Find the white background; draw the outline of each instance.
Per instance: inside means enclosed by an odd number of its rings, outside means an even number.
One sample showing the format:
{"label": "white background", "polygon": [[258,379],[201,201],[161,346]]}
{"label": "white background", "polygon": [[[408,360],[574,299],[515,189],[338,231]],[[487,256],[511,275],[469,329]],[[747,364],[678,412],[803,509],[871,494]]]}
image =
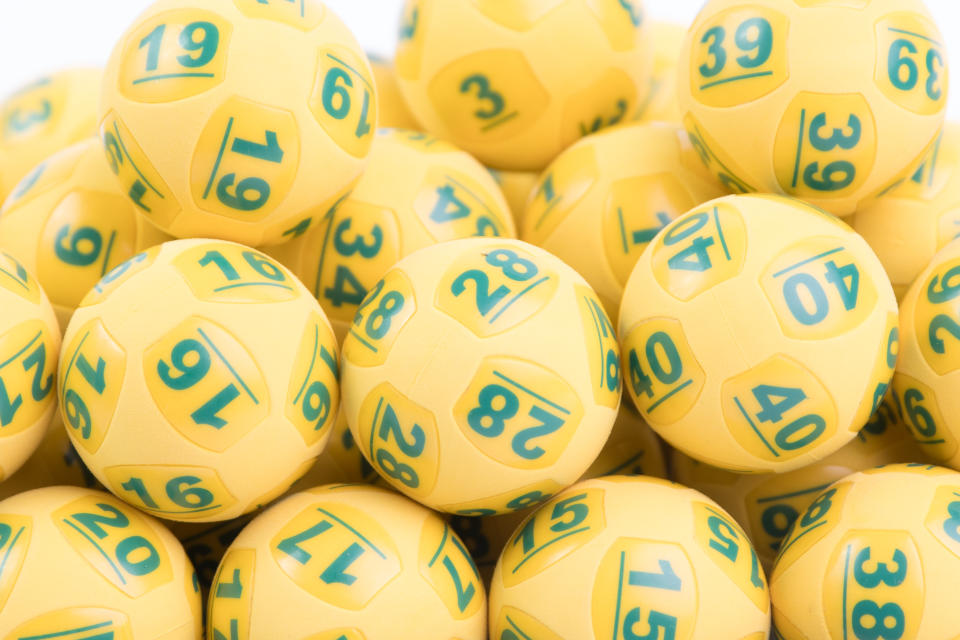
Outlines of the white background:
{"label": "white background", "polygon": [[[152,3],[148,0],[0,0],[0,99],[38,76],[67,66],[103,65],[117,39],[143,9]],[[325,0],[327,4],[351,27],[366,50],[384,57],[391,56],[396,40],[397,25],[404,0]],[[953,86],[960,86],[960,0],[926,0],[947,42],[954,75]],[[655,18],[690,24],[703,0],[646,0],[647,11]],[[960,100],[951,98],[949,110],[951,118],[960,119]]]}

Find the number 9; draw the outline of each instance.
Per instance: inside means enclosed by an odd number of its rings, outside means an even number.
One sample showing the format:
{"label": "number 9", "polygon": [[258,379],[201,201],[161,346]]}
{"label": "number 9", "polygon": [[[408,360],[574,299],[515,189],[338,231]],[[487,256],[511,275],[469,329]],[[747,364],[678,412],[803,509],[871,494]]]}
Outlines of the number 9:
{"label": "number 9", "polygon": [[[856,177],[856,168],[851,162],[843,160],[831,162],[822,169],[823,178],[815,177],[820,171],[819,162],[814,162],[807,166],[803,175],[804,182],[810,187],[819,191],[838,191],[850,186]],[[836,174],[842,174],[843,178],[837,179]]]}
{"label": "number 9", "polygon": [[91,434],[92,420],[88,409],[85,403],[76,391],[72,389],[68,389],[64,396],[64,400],[65,410],[69,424],[75,429],[79,429],[83,439],[89,439]]}
{"label": "number 9", "polygon": [[81,227],[76,230],[70,240],[70,247],[65,246],[64,242],[70,234],[70,225],[66,225],[57,232],[55,243],[55,254],[62,261],[68,264],[78,266],[87,266],[96,262],[102,247],[102,236],[97,230],[91,227]]}
{"label": "number 9", "polygon": [[[938,275],[934,275],[927,288],[927,296],[929,301],[934,304],[941,304],[954,299],[960,294],[960,280],[955,283],[950,282],[955,278],[960,277],[960,265],[956,265],[947,271],[942,278]],[[937,284],[941,286],[937,290]]]}
{"label": "number 9", "polygon": [[[262,207],[270,197],[271,189],[269,184],[261,178],[247,178],[241,181],[236,185],[235,194],[229,193],[228,189],[233,186],[236,179],[236,174],[230,173],[223,176],[217,186],[217,196],[221,203],[240,211],[253,211]],[[256,197],[247,197],[249,192],[254,192]]]}

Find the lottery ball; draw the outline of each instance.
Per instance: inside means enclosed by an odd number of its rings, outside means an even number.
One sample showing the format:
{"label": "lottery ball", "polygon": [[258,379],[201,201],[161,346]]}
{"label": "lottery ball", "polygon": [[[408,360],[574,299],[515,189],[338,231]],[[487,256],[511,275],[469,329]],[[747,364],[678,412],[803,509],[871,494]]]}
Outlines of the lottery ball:
{"label": "lottery ball", "polygon": [[783,539],[793,524],[820,492],[836,481],[855,472],[874,467],[899,462],[916,462],[924,459],[909,433],[894,417],[886,401],[876,416],[852,441],[830,456],[810,466],[780,474],[736,474],[724,471],[696,461],[678,452],[673,452],[672,465],[674,479],[709,496],[731,514],[748,533],[755,544],[762,564],[769,571]]}
{"label": "lottery ball", "polygon": [[94,135],[97,128],[97,99],[102,80],[102,70],[78,68],[59,72],[36,80],[20,89],[0,105],[0,201],[5,200],[17,183],[45,158],[66,147]]}
{"label": "lottery ball", "polygon": [[49,487],[23,493],[0,502],[0,552],[5,560],[0,578],[0,636],[19,639],[76,638],[130,640],[134,638],[162,638],[172,640],[196,640],[202,631],[201,600],[195,572],[177,539],[158,522],[106,493],[74,487]]}
{"label": "lottery ball", "polygon": [[398,638],[459,638],[463,640],[486,640],[486,594],[475,567],[462,542],[440,516],[391,491],[362,485],[323,486],[290,496],[262,514],[244,529],[227,551],[214,582],[208,620],[207,637],[263,638],[276,637],[278,621],[283,621],[283,637],[359,640],[394,640]]}
{"label": "lottery ball", "polygon": [[496,567],[490,592],[490,637],[505,640],[519,638],[591,640],[657,638],[766,640],[769,627],[770,602],[765,577],[750,541],[738,524],[712,500],[693,490],[660,479],[614,476],[578,483],[530,514],[511,537]]}
{"label": "lottery ball", "polygon": [[521,234],[524,240],[547,249],[582,274],[596,291],[612,317],[616,317],[624,286],[638,258],[660,230],[680,215],[704,202],[725,194],[710,174],[705,172],[683,130],[673,124],[657,123],[614,128],[585,138],[562,153],[543,173],[525,212]]}
{"label": "lottery ball", "polygon": [[378,109],[378,126],[382,128],[394,128],[412,130],[419,130],[421,127],[411,113],[401,92],[392,61],[386,60],[369,55],[369,60],[374,77],[374,83],[377,89]]}
{"label": "lottery ball", "polygon": [[628,391],[647,423],[667,442],[695,459],[728,470],[742,472],[782,472],[806,466],[826,457],[854,438],[881,402],[889,386],[898,350],[897,307],[895,297],[880,263],[864,241],[841,220],[803,203],[782,196],[730,196],[704,204],[665,227],[641,256],[626,286],[619,319],[624,377]]}
{"label": "lottery ball", "polygon": [[918,276],[905,297],[900,312],[902,343],[893,381],[893,396],[897,409],[922,450],[932,461],[960,469],[960,404],[956,397],[955,386],[960,378],[960,327],[955,320],[960,309],[960,242],[954,241],[937,253],[928,267]]}
{"label": "lottery ball", "polygon": [[60,329],[49,301],[39,284],[23,265],[6,252],[0,251],[0,481],[7,478],[23,465],[40,444],[55,413],[56,399],[54,378],[61,345]]}
{"label": "lottery ball", "polygon": [[542,250],[514,239],[468,239],[434,245],[412,254],[392,267],[361,304],[343,346],[342,379],[346,417],[354,438],[373,467],[398,490],[432,508],[460,515],[491,515],[529,508],[577,480],[596,458],[612,428],[620,398],[618,347],[613,328],[596,296],[583,279],[561,261]]}
{"label": "lottery ball", "polygon": [[107,274],[82,301],[65,334],[59,373],[60,410],[73,442],[84,462],[111,492],[148,513],[172,520],[217,521],[232,519],[275,499],[304,474],[325,445],[339,405],[337,346],[328,322],[313,297],[288,271],[263,254],[229,242],[210,240],[184,240],[165,243],[138,255]]}
{"label": "lottery ball", "polygon": [[286,233],[317,221],[338,197],[353,186],[362,171],[378,121],[376,93],[368,60],[347,27],[319,0],[272,2],[255,0],[162,0],[153,3],[124,34],[111,56],[105,75],[100,132],[107,157],[122,190],[156,226],[177,237],[215,237],[255,246],[279,243],[287,239]]}
{"label": "lottery ball", "polygon": [[496,169],[538,171],[548,164],[557,154],[581,136],[632,119],[648,95],[654,59],[642,0],[522,0],[507,3],[496,0],[406,0],[395,63],[400,86],[415,117],[431,132],[472,153],[485,164]]}
{"label": "lottery ball", "polygon": [[28,491],[49,486],[72,486],[96,489],[102,488],[81,460],[71,442],[58,413],[56,411],[38,447],[17,472],[0,483],[0,500]]}
{"label": "lottery ball", "polygon": [[653,72],[649,94],[637,117],[644,121],[662,121],[678,123],[682,120],[677,101],[676,79],[678,63],[686,34],[686,28],[678,24],[659,21],[653,21],[650,30],[653,46]]}
{"label": "lottery ball", "polygon": [[65,330],[71,315],[85,294],[108,272],[142,250],[171,239],[141,216],[118,188],[96,139],[92,138],[57,153],[38,166],[17,186],[0,211],[0,249],[14,255],[37,277],[51,301],[61,327]]}
{"label": "lottery ball", "polygon": [[528,200],[533,194],[539,180],[539,173],[530,171],[500,171],[492,169],[489,170],[500,187],[507,201],[517,230],[522,228],[524,215]]}
{"label": "lottery ball", "polygon": [[269,252],[293,271],[311,289],[330,319],[339,338],[343,339],[363,299],[385,273],[400,259],[421,248],[444,241],[483,235],[515,237],[515,230],[507,203],[492,177],[474,158],[450,145],[426,134],[403,130],[380,131],[375,138],[367,169],[353,193],[329,210],[316,226],[294,241],[275,248]]}
{"label": "lottery ball", "polygon": [[363,455],[348,426],[344,412],[341,410],[334,424],[328,443],[314,465],[309,469],[307,473],[294,484],[292,491],[303,490],[327,484],[366,483],[387,485]]}
{"label": "lottery ball", "polygon": [[707,166],[734,192],[769,192],[790,195],[823,207],[838,215],[848,215],[902,178],[935,142],[944,119],[948,88],[948,64],[941,33],[921,0],[861,0],[853,2],[784,2],[780,0],[709,0],[688,32],[678,66],[678,99],[683,122]]}
{"label": "lottery ball", "polygon": [[802,515],[783,544],[770,579],[775,637],[785,640],[803,640],[807,638],[892,639],[950,638],[958,632],[955,597],[960,581],[960,474],[945,468],[915,464],[888,466],[853,474],[822,491]]}
{"label": "lottery ball", "polygon": [[864,237],[879,258],[892,282],[896,295],[902,300],[910,285],[931,261],[936,253],[960,234],[960,124],[947,124],[941,138],[925,159],[921,167],[892,192],[859,211],[847,221]]}

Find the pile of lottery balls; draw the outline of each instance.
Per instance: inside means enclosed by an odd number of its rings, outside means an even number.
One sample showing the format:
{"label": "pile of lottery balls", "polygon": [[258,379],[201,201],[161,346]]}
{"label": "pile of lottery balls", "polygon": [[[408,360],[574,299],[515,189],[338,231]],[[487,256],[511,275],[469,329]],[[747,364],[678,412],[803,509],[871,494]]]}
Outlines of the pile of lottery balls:
{"label": "pile of lottery balls", "polygon": [[338,17],[318,0],[158,0],[123,33],[104,70],[65,70],[23,88],[0,105],[0,637],[7,639],[212,640],[950,640],[960,633],[960,358],[960,240],[960,125],[944,124],[949,74],[943,36],[921,0],[708,0],[690,28],[655,23],[641,0],[406,0],[393,61],[370,59]]}

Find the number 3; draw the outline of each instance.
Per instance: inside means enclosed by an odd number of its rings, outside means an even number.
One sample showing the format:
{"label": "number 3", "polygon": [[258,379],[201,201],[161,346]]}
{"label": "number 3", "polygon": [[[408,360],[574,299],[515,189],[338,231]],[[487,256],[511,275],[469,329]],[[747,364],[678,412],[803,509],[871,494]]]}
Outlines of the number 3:
{"label": "number 3", "polygon": [[485,76],[481,74],[474,74],[465,79],[460,86],[460,93],[465,94],[470,93],[473,86],[477,88],[476,95],[476,99],[488,101],[491,105],[486,109],[477,109],[474,113],[475,116],[482,119],[490,119],[496,117],[504,111],[505,107],[505,102],[503,96],[498,92],[491,90],[489,79]]}

